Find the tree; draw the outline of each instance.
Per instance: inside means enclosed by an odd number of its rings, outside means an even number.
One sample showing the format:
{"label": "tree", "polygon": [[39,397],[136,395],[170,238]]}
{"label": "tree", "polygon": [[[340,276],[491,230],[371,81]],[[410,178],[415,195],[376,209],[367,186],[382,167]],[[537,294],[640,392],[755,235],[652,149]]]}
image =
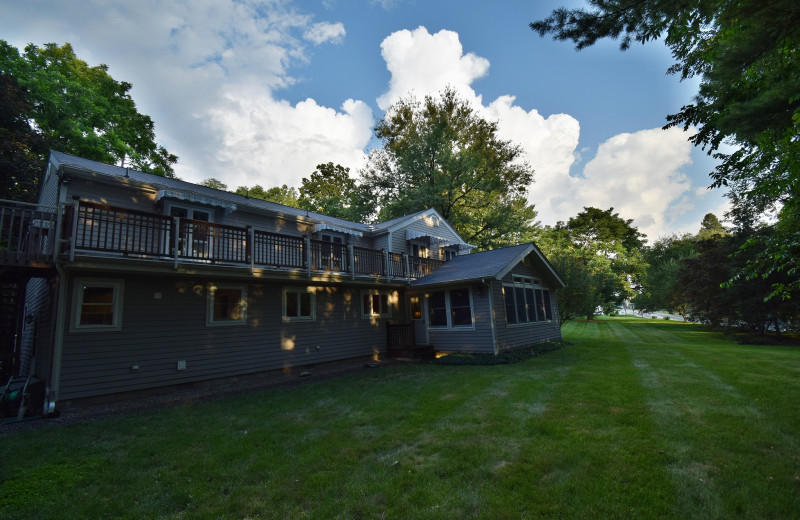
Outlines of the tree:
{"label": "tree", "polygon": [[546,225],[541,231],[537,240],[538,245],[565,283],[566,287],[559,290],[557,294],[560,326],[570,320],[582,317],[593,315],[598,305],[596,295],[597,287],[602,284],[605,276],[608,272],[606,259],[595,254],[573,241],[565,227],[554,228]]}
{"label": "tree", "polygon": [[349,168],[330,162],[324,164],[319,164],[309,178],[304,177],[299,192],[299,206],[304,209],[355,222],[364,222],[374,211],[374,205],[367,187],[356,182],[349,174]]}
{"label": "tree", "polygon": [[[760,247],[740,272],[764,278],[775,272],[791,273],[793,277],[788,283],[775,286],[771,295],[787,298],[800,288],[797,261],[800,251],[796,232],[800,215],[800,62],[797,57],[800,40],[800,4],[793,0],[744,0],[733,2],[718,0],[697,0],[690,2],[675,2],[671,0],[590,0],[593,10],[560,8],[549,17],[532,23],[531,27],[541,35],[552,34],[556,39],[573,41],[580,50],[603,38],[622,38],[620,49],[627,49],[634,40],[643,43],[663,37],[677,63],[669,70],[684,79],[699,75],[701,82],[695,103],[682,107],[679,113],[667,117],[667,125],[698,129],[691,140],[721,161],[711,174],[712,187],[727,187],[732,201],[739,206],[750,206],[750,212],[758,214],[770,209],[778,209],[778,222],[770,239],[758,243],[744,242],[746,247]],[[729,142],[737,149],[732,153],[721,153],[719,146]]]}
{"label": "tree", "polygon": [[713,238],[717,236],[724,236],[729,234],[729,233],[718,219],[717,216],[712,213],[706,214],[701,222],[701,227],[697,235],[697,240],[703,240]]}
{"label": "tree", "polygon": [[124,165],[167,177],[175,177],[172,167],[177,161],[177,157],[155,142],[154,125],[150,117],[139,113],[129,93],[132,87],[130,83],[116,81],[108,74],[106,65],[90,66],[75,55],[69,42],[61,46],[50,42],[41,48],[32,44],[27,46],[22,54],[6,42],[0,39],[0,74],[14,78],[21,89],[19,93],[24,101],[24,112],[19,113],[18,120],[24,119],[45,141],[44,153],[39,148],[35,154],[40,165],[36,177],[40,175],[43,168],[47,147],[101,162]]}
{"label": "tree", "polygon": [[221,181],[215,178],[208,178],[198,183],[202,186],[220,190],[227,190],[227,185]]}
{"label": "tree", "polygon": [[26,92],[12,76],[0,72],[0,198],[34,202],[37,197],[37,181],[44,168],[44,156],[47,152],[47,147],[43,138],[29,123],[26,115],[31,108],[26,99]]}
{"label": "tree", "polygon": [[435,208],[466,240],[483,250],[505,245],[534,229],[535,210],[527,203],[526,193],[534,172],[522,159],[522,149],[516,144],[497,138],[497,123],[486,121],[477,114],[467,101],[461,99],[453,89],[447,88],[437,97],[427,95],[422,102],[411,96],[401,99],[391,106],[373,131],[384,147],[371,151],[367,166],[362,172],[364,183],[377,200],[380,219],[386,220],[428,208]]}
{"label": "tree", "polygon": [[620,305],[627,299],[634,297],[646,265],[642,256],[643,240],[644,235],[634,226],[631,219],[623,219],[611,208],[604,210],[592,207],[585,207],[583,211],[566,223],[560,222],[556,225],[556,230],[564,230],[573,242],[588,253],[588,264],[593,272],[592,292],[595,304],[586,315],[590,320],[598,306],[609,311]]}
{"label": "tree", "polygon": [[[683,289],[679,281],[679,274],[684,265],[684,261],[697,256],[697,239],[689,233],[681,236],[673,235],[658,239],[653,245],[644,249],[643,258],[648,267],[642,274],[641,280],[642,290],[634,297],[633,302],[638,309],[645,311],[665,310],[678,313],[685,317],[688,313],[688,307],[683,297]],[[722,233],[709,234],[709,237],[722,237]],[[708,214],[704,220],[704,224],[711,221]]]}
{"label": "tree", "polygon": [[292,207],[299,207],[297,190],[293,187],[283,184],[282,186],[269,188],[268,190],[264,190],[260,185],[254,185],[251,189],[245,186],[241,186],[236,189],[235,193],[252,198],[268,201]]}

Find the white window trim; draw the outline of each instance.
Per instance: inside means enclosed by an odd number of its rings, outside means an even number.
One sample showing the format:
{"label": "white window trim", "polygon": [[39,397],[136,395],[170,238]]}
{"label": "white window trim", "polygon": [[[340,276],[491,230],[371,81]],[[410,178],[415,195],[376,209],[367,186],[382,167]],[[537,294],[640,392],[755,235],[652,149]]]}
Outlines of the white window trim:
{"label": "white window trim", "polygon": [[[73,302],[73,317],[70,328],[70,332],[113,331],[119,331],[122,327],[122,313],[124,290],[124,281],[120,279],[104,279],[80,278],[75,280],[75,284]],[[114,291],[113,302],[113,320],[112,324],[80,324],[83,304],[83,289],[87,287],[112,287]]]}
{"label": "white window trim", "polygon": [[[247,321],[247,286],[242,284],[231,284],[223,283],[219,284],[213,283],[209,283],[207,289],[208,296],[207,301],[206,325],[210,327],[225,326],[236,326],[245,325]],[[241,317],[237,320],[214,320],[214,314],[215,294],[217,289],[232,289],[239,290],[241,294],[239,305],[241,309]]]}
{"label": "white window trim", "polygon": [[[362,319],[379,318],[391,318],[392,314],[391,295],[390,291],[375,290],[361,291],[361,315]],[[386,296],[387,300],[387,312],[383,313],[375,313],[373,309],[370,309],[371,313],[366,313],[364,307],[364,295],[377,295]],[[372,307],[371,303],[369,307]]]}
{"label": "white window trim", "polygon": [[[449,289],[442,289],[441,291],[445,292],[445,302],[447,325],[443,326],[439,325],[435,326],[430,325],[430,313],[426,320],[428,323],[428,329],[434,331],[450,330],[455,331],[471,331],[475,330],[475,307],[474,303],[473,292],[470,287],[456,287]],[[452,310],[450,294],[452,290],[459,290],[466,289],[468,293],[470,304],[471,325],[453,325],[452,320]],[[426,295],[426,308],[429,314],[429,295]],[[430,291],[433,292],[441,292],[439,291]]]}
{"label": "white window trim", "polygon": [[[316,289],[311,287],[286,287],[282,290],[281,313],[283,322],[311,322],[316,320]],[[287,293],[309,293],[311,296],[310,304],[311,312],[310,316],[286,316],[287,304]]]}

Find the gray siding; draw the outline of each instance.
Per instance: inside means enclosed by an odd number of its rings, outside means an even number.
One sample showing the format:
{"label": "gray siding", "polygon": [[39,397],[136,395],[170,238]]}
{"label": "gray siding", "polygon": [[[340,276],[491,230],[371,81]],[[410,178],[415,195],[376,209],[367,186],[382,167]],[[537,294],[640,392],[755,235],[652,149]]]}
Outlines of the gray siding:
{"label": "gray siding", "polygon": [[[490,308],[490,295],[487,288],[480,289],[480,293],[476,286],[471,286],[470,290],[472,296],[474,329],[452,328],[447,329],[433,328],[428,328],[429,342],[436,351],[452,353],[457,352],[494,353]],[[455,285],[446,289],[448,289],[464,287]]]}
{"label": "gray siding", "polygon": [[561,333],[559,322],[556,289],[552,287],[549,288],[550,301],[553,320],[549,322],[543,322],[507,325],[505,303],[502,290],[502,282],[511,283],[513,274],[535,277],[544,279],[542,274],[529,267],[519,263],[501,282],[496,281],[492,283],[492,291],[496,320],[498,349],[503,350],[524,347],[550,340],[561,340]]}
{"label": "gray siding", "polygon": [[49,163],[43,179],[39,194],[39,203],[45,206],[53,207],[57,205],[58,201],[58,178],[55,167]]}
{"label": "gray siding", "polygon": [[[122,330],[102,332],[66,331],[64,340],[60,399],[70,399],[198,381],[372,355],[376,351],[384,353],[386,340],[385,319],[373,320],[361,318],[360,288],[332,287],[319,290],[316,300],[317,320],[310,322],[282,322],[282,284],[241,282],[247,286],[248,305],[246,326],[206,326],[208,279],[181,279],[126,275],[122,277],[111,275],[109,279],[124,278]],[[186,361],[186,370],[177,371],[177,361]],[[396,302],[393,316],[401,316],[401,310]],[[76,286],[74,275],[70,281],[70,288]],[[155,293],[161,293],[161,299],[155,299]],[[96,272],[90,278],[101,278]]]}
{"label": "gray siding", "polygon": [[[392,236],[391,251],[411,254],[406,237],[406,231],[407,229],[424,233],[429,233],[432,235],[456,242],[460,240],[454,235],[446,225],[433,226],[426,218],[420,218],[403,227],[392,232]],[[427,247],[429,248],[429,257],[435,259],[440,259],[440,255],[439,246],[435,244]]]}
{"label": "gray siding", "polygon": [[28,282],[25,297],[25,315],[33,318],[32,323],[23,322],[23,329],[21,339],[21,364],[20,375],[34,374],[41,379],[49,378],[50,360],[52,349],[52,328],[54,289],[53,281],[45,278],[33,278]]}

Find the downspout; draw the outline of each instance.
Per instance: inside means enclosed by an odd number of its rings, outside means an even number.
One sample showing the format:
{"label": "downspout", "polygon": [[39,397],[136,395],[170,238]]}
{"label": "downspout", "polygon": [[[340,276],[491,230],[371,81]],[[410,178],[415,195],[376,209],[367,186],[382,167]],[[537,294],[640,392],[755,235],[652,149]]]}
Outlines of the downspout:
{"label": "downspout", "polygon": [[493,350],[495,357],[499,352],[497,341],[497,335],[495,319],[496,319],[494,308],[493,295],[493,283],[490,281],[487,286],[485,279],[482,279],[481,282],[487,289],[487,296],[489,300],[489,310],[490,322],[492,341]]}
{"label": "downspout", "polygon": [[54,412],[59,395],[60,386],[61,364],[64,334],[66,319],[66,287],[67,285],[66,274],[60,263],[56,263],[56,267],[58,274],[58,289],[56,298],[55,313],[55,325],[53,335],[53,348],[51,366],[50,384],[48,385],[45,398],[44,409],[45,414],[50,414]]}

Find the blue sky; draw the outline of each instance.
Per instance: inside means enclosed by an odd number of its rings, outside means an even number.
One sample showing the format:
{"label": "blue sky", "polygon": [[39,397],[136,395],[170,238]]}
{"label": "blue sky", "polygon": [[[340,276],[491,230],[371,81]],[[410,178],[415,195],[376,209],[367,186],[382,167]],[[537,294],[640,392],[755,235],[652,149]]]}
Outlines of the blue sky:
{"label": "blue sky", "polygon": [[585,206],[612,207],[653,239],[674,232],[695,232],[707,211],[722,215],[726,208],[722,192],[705,190],[713,163],[701,150],[692,149],[683,130],[661,131],[666,116],[692,100],[697,85],[665,74],[672,61],[666,48],[658,42],[620,53],[617,42],[607,41],[577,53],[571,44],[538,37],[527,24],[548,15],[555,7],[583,5],[577,0],[506,1],[336,0],[319,1],[197,0],[172,1],[56,0],[0,0],[0,37],[21,49],[26,43],[71,42],[78,56],[92,65],[106,63],[113,77],[133,84],[132,94],[140,111],[154,118],[159,142],[181,157],[175,173],[189,182],[214,177],[229,185],[296,185],[320,163],[331,161],[358,171],[374,142],[370,130],[392,102],[412,91],[419,97],[441,91],[447,84],[457,89],[485,118],[497,120],[502,137],[520,143],[536,173],[528,195],[544,225],[571,218]]}

